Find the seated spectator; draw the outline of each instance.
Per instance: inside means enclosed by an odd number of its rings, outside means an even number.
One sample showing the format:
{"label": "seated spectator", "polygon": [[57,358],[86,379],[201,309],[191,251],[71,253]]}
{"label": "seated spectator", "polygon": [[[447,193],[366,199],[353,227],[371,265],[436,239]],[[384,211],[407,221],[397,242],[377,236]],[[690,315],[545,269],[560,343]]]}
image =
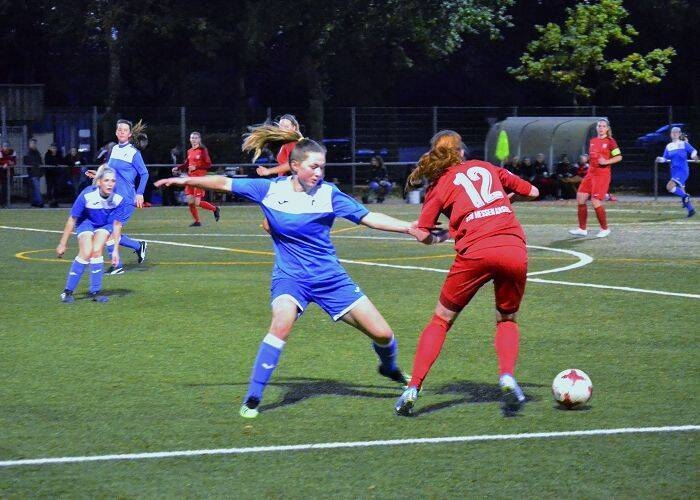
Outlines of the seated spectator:
{"label": "seated spectator", "polygon": [[388,176],[388,172],[384,165],[383,159],[379,156],[374,156],[371,160],[371,165],[370,178],[368,181],[368,193],[362,197],[363,203],[371,203],[371,198],[373,195],[377,203],[383,203],[386,197],[391,191],[393,184]]}
{"label": "seated spectator", "polygon": [[563,153],[560,156],[559,160],[555,166],[553,175],[551,176],[554,183],[554,192],[557,199],[561,199],[568,198],[570,194],[569,192],[564,192],[564,184],[565,180],[572,177],[575,172],[575,168],[570,161],[567,154]]}
{"label": "seated spectator", "polygon": [[588,167],[588,156],[585,154],[581,154],[576,165],[571,166],[571,171],[572,175],[569,177],[562,178],[562,193],[565,198],[575,198],[579,185],[587,173]]}
{"label": "seated spectator", "polygon": [[520,177],[529,182],[534,178],[534,168],[530,157],[525,156],[520,164]]}
{"label": "seated spectator", "polygon": [[540,193],[540,197],[537,199],[544,199],[549,196],[554,196],[554,186],[555,184],[550,174],[550,170],[547,164],[543,153],[538,153],[532,166],[533,174],[530,182],[537,187]]}
{"label": "seated spectator", "polygon": [[512,173],[520,177],[521,170],[520,167],[520,160],[518,156],[514,156],[504,162],[503,167]]}

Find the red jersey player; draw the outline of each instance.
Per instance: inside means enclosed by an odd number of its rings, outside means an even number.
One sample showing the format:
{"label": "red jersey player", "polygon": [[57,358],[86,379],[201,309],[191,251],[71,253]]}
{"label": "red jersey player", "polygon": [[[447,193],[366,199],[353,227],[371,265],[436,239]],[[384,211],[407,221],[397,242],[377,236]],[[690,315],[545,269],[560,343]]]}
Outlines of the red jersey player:
{"label": "red jersey player", "polygon": [[[190,177],[197,177],[206,175],[212,164],[208,151],[201,141],[201,134],[194,130],[190,135],[191,148],[187,152],[187,156],[184,162],[173,169],[173,173],[184,172]],[[185,192],[190,212],[194,220],[190,227],[196,227],[201,226],[197,206],[213,212],[215,220],[219,222],[220,216],[220,208],[210,203],[201,199],[205,197],[205,190],[203,189],[191,186],[185,186]]]}
{"label": "red jersey player", "polygon": [[462,310],[471,300],[481,286],[492,280],[495,288],[496,322],[495,345],[499,368],[499,383],[503,392],[503,413],[509,416],[520,410],[525,397],[513,376],[519,348],[519,330],[515,320],[525,289],[527,266],[527,255],[524,232],[512,209],[508,192],[534,198],[540,194],[535,186],[504,169],[483,161],[475,160],[464,161],[461,137],[455,131],[445,130],[436,134],[431,141],[431,150],[423,155],[408,179],[409,183],[418,182],[425,177],[429,183],[423,208],[413,235],[426,244],[436,243],[445,239],[446,235],[436,235],[429,232],[436,224],[441,213],[449,218],[449,234],[455,241],[456,256],[442,288],[433,317],[420,335],[414,361],[411,379],[407,388],[394,407],[398,415],[410,415],[422,384],[431,367],[438,357],[448,331]]}
{"label": "red jersey player", "polygon": [[303,138],[300,132],[300,126],[295,116],[290,114],[286,114],[281,116],[277,124],[279,128],[285,131],[293,131],[297,133],[299,138],[283,144],[276,157],[277,166],[270,168],[262,166],[257,166],[256,173],[261,176],[267,176],[275,174],[279,176],[285,175],[291,171],[289,163],[289,158],[291,153],[299,139]]}
{"label": "red jersey player", "polygon": [[602,203],[606,199],[611,179],[611,165],[617,163],[622,160],[621,152],[614,138],[608,120],[602,118],[596,124],[597,137],[591,138],[589,146],[589,168],[577,191],[578,217],[579,227],[568,231],[574,236],[583,237],[587,236],[587,200],[590,198],[600,225],[600,231],[595,235],[599,238],[608,237],[610,233],[607,222],[605,210]]}

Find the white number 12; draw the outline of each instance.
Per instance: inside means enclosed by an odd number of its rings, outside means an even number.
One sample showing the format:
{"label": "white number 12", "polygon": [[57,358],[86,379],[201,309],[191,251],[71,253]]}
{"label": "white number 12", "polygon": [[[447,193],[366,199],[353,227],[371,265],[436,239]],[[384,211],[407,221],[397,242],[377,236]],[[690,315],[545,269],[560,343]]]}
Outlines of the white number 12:
{"label": "white number 12", "polygon": [[[491,191],[492,183],[492,177],[490,172],[486,168],[476,166],[468,169],[466,175],[460,172],[455,177],[453,184],[462,186],[476,208],[479,208],[494,201],[504,197],[504,193],[501,190]],[[481,185],[480,192],[477,192],[476,188],[473,182],[481,179]]]}

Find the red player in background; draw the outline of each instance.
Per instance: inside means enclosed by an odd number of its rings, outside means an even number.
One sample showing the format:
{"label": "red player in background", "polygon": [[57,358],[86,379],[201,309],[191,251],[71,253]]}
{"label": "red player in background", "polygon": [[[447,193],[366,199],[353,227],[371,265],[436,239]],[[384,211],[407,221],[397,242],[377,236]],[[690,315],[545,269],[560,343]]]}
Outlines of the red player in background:
{"label": "red player in background", "polygon": [[[208,151],[201,141],[201,134],[194,130],[190,135],[191,148],[187,152],[187,156],[184,162],[180,165],[173,168],[173,173],[184,172],[190,177],[197,177],[206,175],[212,164]],[[190,212],[194,220],[190,227],[196,227],[201,226],[201,223],[197,206],[213,212],[215,220],[218,221],[220,217],[220,208],[210,203],[202,200],[206,194],[204,189],[191,186],[185,186],[185,192]]]}
{"label": "red player in background", "polygon": [[398,415],[410,415],[422,384],[431,367],[439,355],[448,331],[460,313],[468,304],[481,286],[492,280],[494,284],[496,308],[495,346],[498,359],[499,384],[503,392],[503,413],[509,416],[520,409],[526,397],[513,376],[519,348],[519,332],[516,317],[525,289],[527,269],[527,255],[524,232],[514,213],[506,190],[526,197],[535,198],[540,194],[535,186],[504,169],[483,161],[475,160],[464,161],[464,146],[458,133],[444,129],[432,138],[430,151],[422,156],[407,182],[414,185],[426,177],[429,184],[416,230],[423,231],[423,235],[414,235],[426,244],[438,243],[446,238],[428,232],[436,226],[441,213],[449,218],[449,233],[455,242],[456,256],[442,288],[433,317],[420,335],[414,361],[411,379],[407,388],[394,407]]}

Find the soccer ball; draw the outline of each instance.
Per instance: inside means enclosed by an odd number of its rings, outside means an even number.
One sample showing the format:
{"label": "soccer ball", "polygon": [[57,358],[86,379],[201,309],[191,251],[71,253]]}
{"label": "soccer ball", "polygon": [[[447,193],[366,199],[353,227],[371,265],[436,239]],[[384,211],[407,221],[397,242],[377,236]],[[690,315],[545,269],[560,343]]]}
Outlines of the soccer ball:
{"label": "soccer ball", "polygon": [[593,388],[591,380],[587,374],[580,369],[572,368],[563,371],[556,375],[552,384],[552,391],[555,401],[566,408],[571,409],[581,406],[590,400]]}

